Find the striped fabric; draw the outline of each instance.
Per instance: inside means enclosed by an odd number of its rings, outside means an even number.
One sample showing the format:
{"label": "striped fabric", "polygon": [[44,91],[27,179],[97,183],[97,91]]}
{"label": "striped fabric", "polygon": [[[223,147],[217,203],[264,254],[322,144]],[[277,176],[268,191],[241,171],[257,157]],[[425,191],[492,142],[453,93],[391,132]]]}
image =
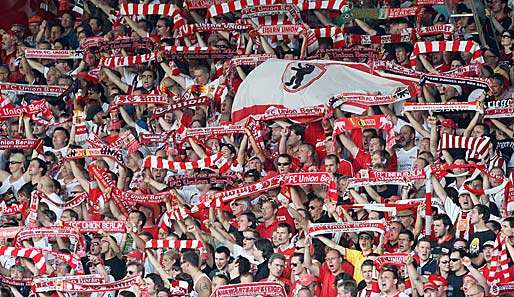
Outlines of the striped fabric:
{"label": "striped fabric", "polygon": [[472,137],[458,136],[444,133],[441,137],[439,144],[439,150],[450,149],[467,149],[468,151],[466,155],[467,159],[474,158],[483,159],[486,155],[491,144],[489,137]]}
{"label": "striped fabric", "polygon": [[200,249],[204,247],[201,241],[197,240],[161,240],[153,239],[146,242],[146,248],[148,249],[152,249],[171,248],[176,250],[187,249]]}
{"label": "striped fabric", "polygon": [[468,52],[472,54],[471,63],[484,63],[481,50],[479,45],[475,42],[470,40],[471,41],[433,41],[419,42],[415,43],[410,59],[410,63],[413,68],[416,66],[416,60],[418,55],[428,53],[449,51],[450,52]]}
{"label": "striped fabric", "polygon": [[33,260],[34,264],[41,274],[46,274],[46,264],[44,256],[41,252],[33,248],[22,248],[16,247],[0,246],[0,255],[15,257],[20,257],[29,258]]}
{"label": "striped fabric", "polygon": [[138,15],[158,15],[169,16],[173,18],[174,24],[174,30],[175,30],[185,25],[185,21],[180,14],[180,10],[176,6],[172,4],[138,4],[126,3],[120,5],[120,15],[125,15],[129,16]]}
{"label": "striped fabric", "polygon": [[146,63],[155,60],[156,56],[154,52],[149,54],[139,55],[134,56],[120,57],[113,56],[109,57],[102,57],[101,61],[100,62],[100,66],[102,66],[110,68],[118,67],[127,66]]}
{"label": "striped fabric", "polygon": [[494,247],[493,254],[491,258],[489,274],[486,276],[489,283],[500,281],[498,282],[506,281],[510,279],[509,268],[509,258],[507,249],[506,244],[507,237],[500,233],[497,236]]}
{"label": "striped fabric", "polygon": [[347,47],[347,42],[344,33],[344,29],[339,27],[333,26],[326,26],[324,27],[317,28],[311,29],[311,30],[317,38],[332,38],[333,42],[333,48],[342,48]]}
{"label": "striped fabric", "polygon": [[218,153],[197,161],[187,162],[179,162],[171,161],[155,156],[147,156],[144,160],[143,164],[144,168],[149,168],[164,169],[178,171],[192,170],[200,168],[206,168],[214,166],[218,168],[222,168],[227,162],[222,156],[221,152]]}

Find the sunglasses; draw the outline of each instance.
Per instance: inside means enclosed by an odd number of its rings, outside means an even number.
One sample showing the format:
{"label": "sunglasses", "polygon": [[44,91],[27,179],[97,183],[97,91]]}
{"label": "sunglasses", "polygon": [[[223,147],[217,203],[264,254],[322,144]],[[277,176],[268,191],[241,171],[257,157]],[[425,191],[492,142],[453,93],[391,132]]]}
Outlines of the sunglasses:
{"label": "sunglasses", "polygon": [[294,267],[297,267],[301,264],[299,263],[292,263],[290,264]]}
{"label": "sunglasses", "polygon": [[255,240],[255,238],[247,237],[243,237],[244,240],[248,240],[251,241]]}
{"label": "sunglasses", "polygon": [[14,161],[10,161],[7,163],[12,164],[20,164],[23,162]]}
{"label": "sunglasses", "polygon": [[452,262],[456,262],[462,260],[459,258],[450,258],[451,263]]}
{"label": "sunglasses", "polygon": [[511,39],[512,37],[508,35],[502,35],[502,38],[506,38]]}
{"label": "sunglasses", "polygon": [[291,164],[287,162],[285,163],[277,163],[277,166],[287,166]]}

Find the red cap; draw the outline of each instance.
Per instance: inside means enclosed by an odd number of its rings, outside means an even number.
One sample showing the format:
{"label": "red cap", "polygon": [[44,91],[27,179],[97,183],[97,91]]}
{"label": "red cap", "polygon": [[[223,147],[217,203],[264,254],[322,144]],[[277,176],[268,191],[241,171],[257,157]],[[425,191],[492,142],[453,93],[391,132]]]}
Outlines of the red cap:
{"label": "red cap", "polygon": [[144,255],[141,251],[137,250],[133,250],[127,254],[127,258],[133,258],[137,260],[142,262],[144,259]]}
{"label": "red cap", "polygon": [[438,286],[434,283],[430,281],[426,283],[423,286],[423,290],[431,289],[433,290],[437,290],[438,288]]}
{"label": "red cap", "polygon": [[441,121],[441,124],[443,127],[452,128],[454,129],[458,127],[457,126],[455,122],[451,119],[445,119]]}
{"label": "red cap", "polygon": [[431,282],[436,283],[436,282],[440,282],[442,285],[447,287],[448,285],[448,281],[443,277],[439,275],[435,274],[431,274],[428,279],[430,283]]}
{"label": "red cap", "polygon": [[31,23],[41,23],[43,19],[41,19],[43,18],[37,15],[35,15],[33,16],[28,19],[28,23],[30,24]]}

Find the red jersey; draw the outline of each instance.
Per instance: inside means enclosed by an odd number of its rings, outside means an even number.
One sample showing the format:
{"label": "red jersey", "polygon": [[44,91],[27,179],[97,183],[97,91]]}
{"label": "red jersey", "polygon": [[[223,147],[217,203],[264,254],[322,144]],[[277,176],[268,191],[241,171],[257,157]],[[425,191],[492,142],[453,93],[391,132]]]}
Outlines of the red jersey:
{"label": "red jersey", "polygon": [[[324,262],[320,268],[320,273],[319,277],[322,283],[321,284],[322,290],[320,296],[327,297],[337,297],[337,290],[334,284],[336,275],[335,275],[328,269],[328,265]],[[353,270],[354,270],[353,266],[349,263],[345,261],[341,265],[341,270],[349,275],[353,275]]]}

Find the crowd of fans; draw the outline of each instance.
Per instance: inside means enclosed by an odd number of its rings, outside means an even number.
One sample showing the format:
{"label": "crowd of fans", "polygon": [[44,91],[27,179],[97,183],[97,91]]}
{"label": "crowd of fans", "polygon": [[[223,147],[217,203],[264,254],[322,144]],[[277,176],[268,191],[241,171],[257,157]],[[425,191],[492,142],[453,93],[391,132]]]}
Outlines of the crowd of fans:
{"label": "crowd of fans", "polygon": [[[479,101],[479,111],[402,112],[403,102],[368,107],[367,115],[386,115],[393,125],[396,141],[393,147],[386,146],[386,135],[381,129],[355,129],[332,137],[334,120],[356,116],[336,108],[330,115],[306,122],[285,118],[259,122],[265,150],[260,150],[252,132],[244,126],[244,133],[181,138],[177,129],[225,126],[232,123],[232,103],[239,86],[255,66],[229,67],[230,58],[168,56],[159,46],[201,46],[216,50],[232,50],[242,54],[268,53],[282,59],[309,58],[301,49],[303,36],[289,36],[285,39],[253,35],[256,31],[237,34],[222,31],[198,32],[185,36],[177,26],[177,18],[161,15],[120,16],[121,1],[108,0],[70,1],[46,0],[26,24],[14,24],[2,33],[0,85],[16,84],[62,86],[68,91],[65,97],[1,90],[1,110],[45,100],[49,112],[42,118],[28,112],[14,117],[2,116],[0,144],[3,139],[42,140],[42,148],[4,147],[0,154],[0,246],[43,250],[46,269],[41,271],[31,256],[0,254],[0,296],[82,296],[209,296],[225,285],[280,283],[288,296],[464,296],[475,297],[498,293],[500,284],[508,284],[514,277],[514,270],[500,268],[499,250],[505,250],[509,268],[514,261],[514,218],[510,206],[514,147],[512,117],[484,118],[484,109],[497,106],[510,108],[514,80],[511,0],[484,1],[485,15],[477,25],[470,1],[453,0],[441,5],[424,5],[423,15],[389,19],[343,18],[338,10],[302,10],[302,21],[311,28],[333,25],[344,29],[344,34],[361,35],[401,34],[406,28],[450,24],[456,28],[451,36],[433,35],[419,40],[472,40],[481,44],[480,34],[488,35],[481,49],[480,77],[491,79],[490,89],[483,91],[460,85],[422,84],[407,101],[445,103]],[[327,172],[336,183],[337,199],[328,199],[327,187],[312,185],[286,186],[205,208],[205,196],[295,172]],[[425,179],[408,181],[406,185],[379,184],[351,187],[353,178],[362,178],[362,171],[416,171],[442,164],[484,164],[479,173],[464,167],[452,168],[447,175],[429,175],[431,190]],[[35,292],[32,279],[60,277],[64,280],[80,274],[100,274],[104,286],[137,276],[138,282],[129,288],[72,293],[61,287]],[[417,55],[416,71],[437,74],[471,65],[469,52],[436,52]],[[80,241],[64,236],[38,236],[36,230],[58,230],[69,221],[122,221],[126,232],[80,231]],[[118,95],[146,95],[162,95],[172,102],[201,95],[209,96],[209,103],[165,111],[157,104],[115,104]],[[464,149],[437,150],[437,142],[442,133],[492,140],[487,156],[470,157]],[[360,221],[378,220],[384,223],[386,232],[360,231],[310,236],[308,229],[311,224]],[[357,51],[367,48],[378,50],[378,59],[411,68],[409,58],[415,42],[347,46]],[[240,17],[239,11],[208,19],[205,9],[187,9],[187,1],[144,1],[140,4],[174,3],[185,23],[235,23]],[[220,152],[226,166],[200,166],[185,171],[145,166],[148,155],[180,162],[201,161]],[[107,147],[128,139],[130,143],[111,150],[122,156],[120,163],[107,156],[76,158],[69,151],[92,148],[92,137]],[[84,45],[98,36],[107,42],[129,38],[150,38],[150,46],[91,49]],[[102,57],[138,55],[153,52],[157,58],[152,61],[118,67],[99,66]],[[161,203],[139,203],[123,206],[112,196],[116,191],[141,195],[170,193]],[[79,50],[83,59],[26,58],[25,54],[30,47],[43,50]],[[415,7],[417,1],[395,0],[387,1],[373,0],[347,3],[355,8]],[[148,247],[152,239],[200,243],[201,248]],[[81,239],[85,241],[85,250],[76,266],[46,251],[74,254]],[[202,176],[216,177],[218,181],[181,184],[171,183],[182,177],[205,181]],[[378,259],[387,255],[401,255],[401,262],[380,266]],[[6,230],[35,231],[34,235],[21,241]],[[320,37],[319,49],[331,49],[334,43],[331,38]],[[225,85],[225,94],[219,97],[201,88],[214,89]],[[114,184],[106,185],[92,168],[107,175]],[[66,204],[85,192],[88,197],[76,205]],[[145,135],[157,135],[159,139],[149,144],[144,141]],[[432,193],[432,205],[425,205],[426,190]],[[490,272],[498,270],[496,280],[489,279]],[[432,207],[432,219],[427,217],[426,207]],[[19,212],[7,211],[19,205]],[[38,215],[30,221],[30,213]]]}

